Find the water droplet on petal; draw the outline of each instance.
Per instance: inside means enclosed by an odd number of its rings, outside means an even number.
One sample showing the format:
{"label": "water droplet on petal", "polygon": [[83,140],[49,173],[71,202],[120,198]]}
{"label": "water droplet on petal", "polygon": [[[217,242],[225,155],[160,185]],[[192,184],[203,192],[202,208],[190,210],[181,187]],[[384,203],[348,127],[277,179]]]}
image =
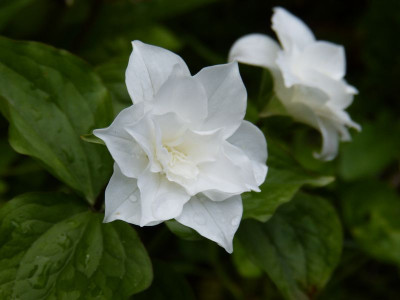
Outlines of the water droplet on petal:
{"label": "water droplet on petal", "polygon": [[202,225],[206,224],[206,219],[204,215],[199,213],[196,213],[194,216],[194,220],[198,225]]}
{"label": "water droplet on petal", "polygon": [[131,202],[135,202],[139,199],[138,198],[135,194],[134,192],[133,195],[132,193],[129,197],[129,199]]}
{"label": "water droplet on petal", "polygon": [[237,217],[232,218],[231,223],[232,226],[236,226],[240,223],[241,217],[239,216],[235,216]]}

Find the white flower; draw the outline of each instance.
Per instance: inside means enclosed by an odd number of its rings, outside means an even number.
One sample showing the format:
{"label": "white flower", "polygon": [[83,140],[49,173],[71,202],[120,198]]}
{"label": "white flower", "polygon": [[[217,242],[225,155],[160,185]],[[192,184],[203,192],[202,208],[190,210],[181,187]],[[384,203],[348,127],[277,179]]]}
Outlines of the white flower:
{"label": "white flower", "polygon": [[361,130],[360,126],[351,120],[350,116],[344,110],[352,103],[354,94],[358,91],[352,86],[348,85],[343,78],[345,74],[345,55],[343,47],[326,41],[317,41],[308,27],[299,19],[282,8],[275,8],[272,20],[272,27],[276,33],[282,46],[282,48],[270,37],[260,34],[250,34],[239,39],[232,47],[229,54],[229,60],[267,68],[271,71],[274,79],[274,89],[277,96],[285,108],[287,113],[297,120],[313,127],[321,132],[323,140],[322,152],[314,156],[326,160],[332,160],[338,152],[339,137],[344,141],[349,141],[351,137],[346,126]]}
{"label": "white flower", "polygon": [[134,105],[121,111],[109,128],[95,130],[94,134],[105,142],[115,161],[113,175],[107,187],[105,195],[105,221],[109,222],[118,219],[141,226],[155,225],[166,220],[173,219],[195,230],[207,238],[216,242],[228,251],[232,253],[232,240],[240,222],[243,208],[240,194],[249,190],[259,191],[258,187],[265,179],[267,168],[265,164],[267,154],[265,138],[259,129],[243,119],[245,114],[247,94],[239,73],[237,62],[205,68],[192,77],[185,63],[180,57],[165,49],[134,41],[133,48],[126,74],[126,84]]}

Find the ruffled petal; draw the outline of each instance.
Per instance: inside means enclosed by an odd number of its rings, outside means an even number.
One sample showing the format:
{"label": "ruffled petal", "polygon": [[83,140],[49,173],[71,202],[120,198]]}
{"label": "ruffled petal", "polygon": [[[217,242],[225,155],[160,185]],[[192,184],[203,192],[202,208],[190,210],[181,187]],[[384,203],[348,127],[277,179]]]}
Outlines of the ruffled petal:
{"label": "ruffled petal", "polygon": [[240,196],[234,196],[221,202],[213,202],[203,195],[198,195],[191,198],[189,202],[186,203],[181,214],[175,218],[178,222],[195,230],[203,236],[215,242],[224,248],[228,253],[232,253],[233,249],[232,243],[234,235],[239,226],[243,211],[242,201]]}
{"label": "ruffled petal", "polygon": [[342,79],[338,80],[332,78],[325,74],[321,73],[315,69],[309,68],[303,68],[301,72],[301,80],[303,85],[312,88],[318,89],[325,93],[329,98],[329,105],[338,109],[344,109],[348,107],[353,101],[354,95],[358,92],[352,86],[348,85],[346,81]]}
{"label": "ruffled petal", "polygon": [[[248,157],[237,147],[227,142],[224,142],[223,149],[216,157],[215,162],[206,162],[199,165],[199,169],[200,171],[196,182],[193,185],[186,187],[190,190],[192,195],[202,192],[209,192],[226,195],[235,195],[252,190],[258,190],[258,185],[254,176],[252,163]],[[225,198],[219,196],[216,198],[212,197],[212,200],[219,201]]]}
{"label": "ruffled petal", "polygon": [[143,114],[143,105],[136,105],[127,108],[121,111],[113,122],[108,128],[98,129],[94,130],[93,134],[104,141],[113,158],[119,166],[123,174],[128,177],[135,178],[142,172],[147,165],[148,161],[145,153],[137,142],[130,136],[126,130],[127,127],[132,126],[139,121]]}
{"label": "ruffled petal", "polygon": [[155,98],[152,113],[155,114],[164,114],[169,112],[173,112],[175,113],[184,120],[191,123],[195,123],[206,118],[207,116],[207,95],[201,83],[197,79],[190,76],[183,77],[178,75],[172,74],[160,88]]}
{"label": "ruffled petal", "polygon": [[156,157],[156,135],[154,121],[147,115],[140,120],[140,121],[135,124],[131,126],[126,128],[126,132],[131,136],[141,148],[145,154],[151,171],[154,172],[161,172],[161,166]]}
{"label": "ruffled petal", "polygon": [[118,219],[132,224],[139,225],[141,217],[140,193],[138,188],[136,179],[127,177],[123,175],[117,164],[114,164],[114,172],[109,182],[105,192],[105,215],[104,222],[110,222]]}
{"label": "ruffled petal", "polygon": [[312,32],[304,22],[286,10],[280,7],[275,7],[272,19],[272,28],[276,33],[284,49],[289,52],[293,52],[297,50],[302,50],[309,44],[316,40]]}
{"label": "ruffled petal", "polygon": [[301,69],[304,68],[310,68],[315,70],[322,74],[331,77],[332,79],[339,80],[343,78],[345,74],[346,68],[345,52],[343,46],[337,45],[329,42],[321,41],[317,41],[307,46],[302,53],[297,63],[299,64]]}
{"label": "ruffled petal", "polygon": [[248,157],[252,161],[253,171],[257,184],[257,185],[261,185],[264,181],[267,173],[267,167],[265,163],[267,159],[267,145],[266,140],[263,133],[256,126],[251,123],[247,121],[243,121],[241,125],[238,129],[228,140],[228,142],[241,149]]}
{"label": "ruffled petal", "polygon": [[314,157],[325,161],[329,161],[335,158],[338,152],[339,142],[339,134],[337,130],[333,124],[328,120],[319,117],[319,129],[321,133],[322,137],[322,149],[320,153],[314,153]]}
{"label": "ruffled petal", "polygon": [[168,220],[176,217],[181,214],[183,205],[191,198],[181,186],[173,182],[168,181],[165,176],[159,173],[155,173],[145,170],[138,179],[137,184],[140,190],[141,214],[140,226],[147,226],[149,223]]}
{"label": "ruffled petal", "polygon": [[223,142],[221,131],[198,131],[188,130],[182,135],[181,139],[180,144],[175,147],[178,150],[187,155],[190,160],[196,164],[206,162],[215,161],[219,152],[221,148],[222,140]]}
{"label": "ruffled petal", "polygon": [[203,69],[197,74],[193,76],[201,82],[206,92],[208,99],[208,115],[199,130],[213,130],[222,128],[224,137],[226,138],[233,134],[240,125],[244,117],[246,109],[247,92],[239,73],[237,62],[227,64],[208,67]]}
{"label": "ruffled petal", "polygon": [[145,101],[151,101],[154,97],[160,88],[170,75],[175,66],[178,65],[181,75],[190,76],[190,73],[185,62],[177,55],[165,49],[155,46],[146,44],[139,41],[132,41],[133,51],[130,57],[126,73],[126,84],[133,103],[137,103]]}
{"label": "ruffled petal", "polygon": [[229,53],[228,60],[231,61],[237,61],[241,63],[268,68],[276,68],[276,63],[277,53],[281,50],[277,42],[276,42],[271,38],[266,35],[260,34],[250,34],[242,37],[235,42],[231,48]]}

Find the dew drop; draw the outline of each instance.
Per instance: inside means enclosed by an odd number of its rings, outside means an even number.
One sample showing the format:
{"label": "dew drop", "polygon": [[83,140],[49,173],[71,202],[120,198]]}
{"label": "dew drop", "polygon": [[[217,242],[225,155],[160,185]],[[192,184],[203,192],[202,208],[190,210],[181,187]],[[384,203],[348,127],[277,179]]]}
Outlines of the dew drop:
{"label": "dew drop", "polygon": [[72,242],[70,238],[64,234],[62,234],[58,237],[57,242],[57,243],[61,248],[66,249],[67,249],[71,246]]}
{"label": "dew drop", "polygon": [[50,276],[49,275],[51,270],[52,262],[51,264],[49,257],[37,256],[35,260],[36,264],[32,267],[34,268],[29,272],[30,277],[29,281],[33,289],[40,289],[44,288],[47,284],[48,280]]}
{"label": "dew drop", "polygon": [[85,260],[84,264],[85,262],[85,267],[87,270],[90,260],[90,254],[86,254]]}
{"label": "dew drop", "polygon": [[206,224],[206,219],[203,214],[197,213],[194,216],[194,220],[198,225],[202,225]]}
{"label": "dew drop", "polygon": [[135,194],[134,192],[133,195],[132,193],[129,197],[129,199],[131,202],[135,202],[139,199],[138,198]]}
{"label": "dew drop", "polygon": [[231,223],[232,226],[237,226],[239,224],[241,219],[240,216],[235,216],[237,217],[232,218]]}

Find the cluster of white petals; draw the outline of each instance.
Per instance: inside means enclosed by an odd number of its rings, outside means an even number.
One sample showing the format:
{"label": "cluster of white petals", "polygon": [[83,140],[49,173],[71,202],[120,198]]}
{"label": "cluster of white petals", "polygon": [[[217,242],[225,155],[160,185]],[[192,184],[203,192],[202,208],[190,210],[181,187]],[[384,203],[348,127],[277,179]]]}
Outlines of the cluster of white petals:
{"label": "cluster of white petals", "polygon": [[240,222],[243,208],[240,194],[251,190],[258,191],[266,176],[267,168],[265,163],[267,158],[266,141],[260,130],[249,122],[243,120],[246,108],[247,94],[239,73],[237,62],[205,68],[192,77],[184,61],[173,52],[134,40],[133,48],[126,74],[126,84],[134,105],[122,110],[108,128],[94,130],[94,134],[104,141],[115,161],[113,175],[106,189],[105,198],[105,221],[109,222],[118,219],[141,226],[155,225],[170,219],[174,219],[184,225],[192,228],[205,237],[216,242],[228,251],[232,253],[232,240]]}
{"label": "cluster of white petals", "polygon": [[352,103],[354,95],[358,92],[354,87],[348,84],[344,79],[346,65],[344,47],[325,41],[317,41],[309,28],[299,19],[282,8],[275,8],[272,20],[272,27],[279,39],[281,46],[268,36],[261,34],[250,34],[241,38],[232,46],[229,56],[229,61],[237,61],[247,64],[264,67],[270,70],[274,79],[274,89],[277,96],[285,108],[287,113],[297,120],[318,129],[321,133],[323,140],[322,152],[314,155],[319,158],[325,160],[332,160],[336,155],[338,150],[339,138],[344,141],[352,139],[346,127],[350,127],[360,130],[360,126],[351,120],[350,116],[344,110]]}

